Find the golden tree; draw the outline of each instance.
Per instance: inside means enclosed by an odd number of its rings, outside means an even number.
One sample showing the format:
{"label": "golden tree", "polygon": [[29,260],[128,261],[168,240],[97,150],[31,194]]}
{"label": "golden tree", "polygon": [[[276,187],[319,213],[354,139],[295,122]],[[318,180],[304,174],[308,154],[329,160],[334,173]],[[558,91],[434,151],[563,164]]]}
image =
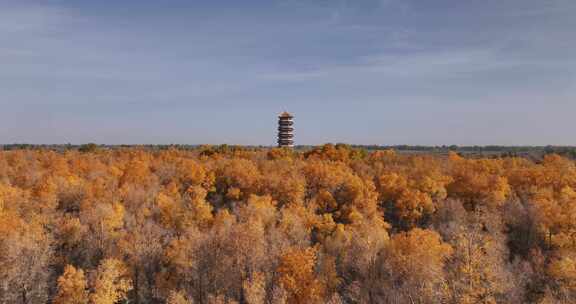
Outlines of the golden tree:
{"label": "golden tree", "polygon": [[277,270],[279,277],[279,281],[282,286],[288,293],[288,303],[293,304],[318,303],[322,300],[324,293],[324,287],[322,283],[316,276],[315,271],[317,250],[313,248],[300,249],[292,248],[280,257],[280,263]]}
{"label": "golden tree", "polygon": [[98,267],[94,281],[92,285],[93,292],[90,296],[90,304],[114,304],[121,300],[125,299],[127,296],[127,292],[132,289],[132,283],[129,277],[128,269],[126,267],[122,262],[116,259],[105,259]]}
{"label": "golden tree", "polygon": [[397,286],[393,292],[399,292],[405,301],[428,302],[435,300],[446,298],[445,282],[443,268],[448,258],[452,255],[453,251],[452,247],[443,241],[440,235],[434,231],[425,229],[415,228],[409,231],[397,234],[392,237],[386,249],[385,254],[381,256],[381,260],[384,266],[386,271],[390,273],[389,282],[393,282],[393,286]]}
{"label": "golden tree", "polygon": [[561,299],[561,301],[568,303],[576,301],[576,254],[566,251],[557,254],[548,266],[546,270],[551,279],[554,284],[552,287],[557,295],[556,298]]}
{"label": "golden tree", "polygon": [[88,296],[87,283],[82,269],[77,269],[71,265],[67,265],[64,270],[64,272],[58,279],[58,290],[54,300],[54,304],[87,304],[89,299]]}

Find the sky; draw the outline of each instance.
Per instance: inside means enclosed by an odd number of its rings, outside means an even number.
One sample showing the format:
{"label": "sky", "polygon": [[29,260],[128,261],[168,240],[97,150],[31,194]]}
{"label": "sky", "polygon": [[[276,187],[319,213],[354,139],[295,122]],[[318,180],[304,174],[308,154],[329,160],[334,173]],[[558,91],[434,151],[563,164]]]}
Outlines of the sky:
{"label": "sky", "polygon": [[54,144],[94,142],[104,144],[210,144],[275,145],[277,114],[285,110],[295,114],[295,144],[321,144],[329,142],[389,145],[401,144],[424,145],[576,145],[576,0],[373,0],[122,0],[0,0],[0,144],[19,143]]}

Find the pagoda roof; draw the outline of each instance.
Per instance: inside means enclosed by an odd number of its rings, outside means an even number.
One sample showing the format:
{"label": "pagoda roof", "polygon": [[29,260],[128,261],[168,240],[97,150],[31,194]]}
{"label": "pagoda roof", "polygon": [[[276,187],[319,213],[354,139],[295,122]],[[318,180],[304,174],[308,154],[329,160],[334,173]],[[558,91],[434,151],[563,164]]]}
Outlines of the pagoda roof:
{"label": "pagoda roof", "polygon": [[283,112],[280,114],[279,113],[279,117],[287,117],[291,118],[294,116],[289,113],[285,111]]}

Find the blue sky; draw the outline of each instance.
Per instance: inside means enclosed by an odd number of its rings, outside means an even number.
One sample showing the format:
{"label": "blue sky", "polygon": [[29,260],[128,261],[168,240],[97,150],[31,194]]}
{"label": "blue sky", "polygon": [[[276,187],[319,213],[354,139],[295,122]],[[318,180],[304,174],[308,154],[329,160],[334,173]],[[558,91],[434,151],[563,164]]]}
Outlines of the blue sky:
{"label": "blue sky", "polygon": [[156,0],[122,1],[54,0],[50,1],[0,0],[0,143],[79,143],[92,142],[113,144],[178,143],[187,144],[216,143],[273,145],[275,141],[276,114],[286,109],[296,115],[296,140],[298,144],[321,144],[327,142],[343,142],[360,144],[575,145],[576,81],[576,0],[228,0],[196,1]]}

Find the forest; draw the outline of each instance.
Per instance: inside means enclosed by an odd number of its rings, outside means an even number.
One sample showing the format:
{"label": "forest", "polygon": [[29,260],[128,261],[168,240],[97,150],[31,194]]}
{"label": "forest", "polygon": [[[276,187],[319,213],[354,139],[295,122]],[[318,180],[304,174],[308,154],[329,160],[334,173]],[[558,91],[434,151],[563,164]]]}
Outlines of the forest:
{"label": "forest", "polygon": [[476,157],[450,152],[442,155],[429,153],[405,154],[389,150],[363,150],[355,147],[329,144],[304,151],[277,148],[199,147],[192,149],[102,148],[55,150],[45,149],[16,149],[0,152],[0,304],[103,304],[126,303],[208,304],[425,303],[576,303],[576,162],[554,153],[536,159],[516,156]]}

